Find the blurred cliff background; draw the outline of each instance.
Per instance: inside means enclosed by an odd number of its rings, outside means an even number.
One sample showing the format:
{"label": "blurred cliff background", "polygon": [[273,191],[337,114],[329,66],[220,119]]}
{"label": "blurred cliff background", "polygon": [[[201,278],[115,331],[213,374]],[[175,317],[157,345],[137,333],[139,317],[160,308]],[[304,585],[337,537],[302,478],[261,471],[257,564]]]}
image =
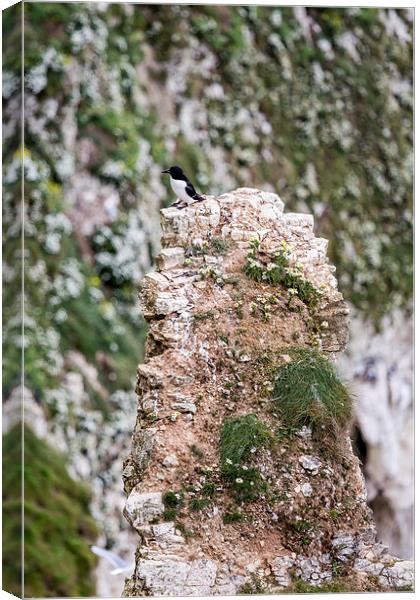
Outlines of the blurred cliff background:
{"label": "blurred cliff background", "polygon": [[[24,6],[25,131],[24,160],[25,296],[20,295],[20,69],[20,5],[3,12],[3,154],[4,460],[18,457],[20,400],[23,393],[27,418],[25,520],[26,596],[120,595],[123,577],[110,577],[108,564],[97,563],[88,545],[95,542],[131,560],[137,540],[123,518],[122,461],[128,452],[136,408],[133,379],[142,355],[145,328],[137,304],[137,284],[159,250],[159,210],[174,199],[159,171],[173,163],[183,166],[200,192],[215,195],[243,185],[278,192],[288,211],[314,212],[317,234],[330,239],[329,254],[336,267],[340,288],[352,306],[353,323],[349,350],[339,366],[351,382],[356,399],[353,439],[366,475],[369,498],[381,537],[399,557],[413,557],[412,228],[412,11],[362,8],[339,9],[50,3],[35,2]],[[17,591],[20,565],[12,558],[18,551],[20,470],[5,467],[5,584]],[[25,319],[25,388],[21,387],[21,308],[23,299]]]}

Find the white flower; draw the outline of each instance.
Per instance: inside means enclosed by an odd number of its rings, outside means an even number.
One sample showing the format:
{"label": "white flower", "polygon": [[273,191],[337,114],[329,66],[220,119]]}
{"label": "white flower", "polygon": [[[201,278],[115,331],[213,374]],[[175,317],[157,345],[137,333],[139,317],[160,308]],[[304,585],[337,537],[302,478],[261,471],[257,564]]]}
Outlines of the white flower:
{"label": "white flower", "polygon": [[241,484],[243,483],[243,479],[241,478],[236,478],[235,481],[236,483]]}

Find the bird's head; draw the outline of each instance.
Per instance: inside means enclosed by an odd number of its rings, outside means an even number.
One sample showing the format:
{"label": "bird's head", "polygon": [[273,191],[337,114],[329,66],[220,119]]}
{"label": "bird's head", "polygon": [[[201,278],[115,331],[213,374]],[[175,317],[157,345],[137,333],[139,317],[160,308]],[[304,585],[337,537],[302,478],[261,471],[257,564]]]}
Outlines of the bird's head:
{"label": "bird's head", "polygon": [[173,179],[179,179],[185,176],[183,171],[181,167],[177,166],[173,166],[169,168],[162,171],[162,174],[169,173]]}

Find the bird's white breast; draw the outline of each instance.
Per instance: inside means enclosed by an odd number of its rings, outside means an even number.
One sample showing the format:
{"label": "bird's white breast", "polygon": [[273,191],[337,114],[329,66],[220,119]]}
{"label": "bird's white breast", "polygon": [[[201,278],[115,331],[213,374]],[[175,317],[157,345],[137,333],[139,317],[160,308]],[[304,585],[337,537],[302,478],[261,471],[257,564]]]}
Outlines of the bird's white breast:
{"label": "bird's white breast", "polygon": [[188,195],[185,190],[186,186],[186,182],[182,180],[174,180],[171,176],[170,180],[171,186],[174,192],[177,196],[178,198],[187,203],[189,203],[193,202],[193,199],[189,196]]}

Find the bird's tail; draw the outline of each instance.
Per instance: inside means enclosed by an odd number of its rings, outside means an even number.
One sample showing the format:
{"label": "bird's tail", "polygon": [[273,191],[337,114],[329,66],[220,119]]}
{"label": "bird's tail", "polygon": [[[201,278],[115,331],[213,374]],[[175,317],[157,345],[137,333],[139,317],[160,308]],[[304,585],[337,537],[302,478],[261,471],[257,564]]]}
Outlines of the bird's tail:
{"label": "bird's tail", "polygon": [[205,200],[205,197],[202,196],[196,193],[194,197],[193,197],[196,202],[200,202]]}

